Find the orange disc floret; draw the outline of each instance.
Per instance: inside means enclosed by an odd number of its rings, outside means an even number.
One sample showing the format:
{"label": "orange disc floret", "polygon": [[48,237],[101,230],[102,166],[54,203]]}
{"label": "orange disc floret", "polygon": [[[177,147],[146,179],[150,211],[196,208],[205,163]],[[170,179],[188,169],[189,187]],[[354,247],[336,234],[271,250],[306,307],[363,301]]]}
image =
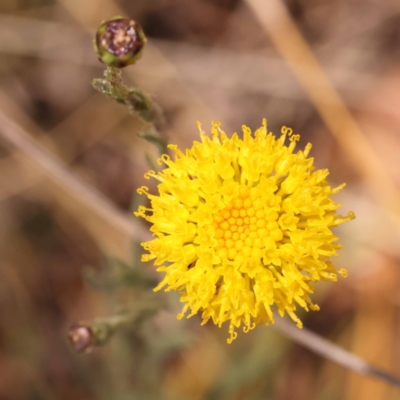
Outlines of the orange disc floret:
{"label": "orange disc floret", "polygon": [[314,290],[312,283],[321,280],[336,280],[338,274],[346,277],[346,270],[336,270],[330,260],[340,247],[331,229],[354,218],[351,212],[346,216],[337,215],[336,210],[341,206],[329,198],[343,187],[331,188],[327,182],[328,170],[314,170],[313,158],[309,158],[310,144],[303,150],[293,152],[300,135],[293,135],[290,128],[283,127],[279,138],[268,132],[265,119],[263,125],[253,135],[248,127],[243,126],[243,140],[236,133],[230,138],[222,131],[219,123],[213,121],[211,138],[205,134],[198,123],[202,142],[196,142],[185,154],[173,145],[168,146],[175,154],[174,161],[165,154],[159,161],[167,165],[161,172],[150,171],[145,175],[159,180],[157,195],[150,195],[145,187],[138,190],[150,198],[151,208],[142,207],[134,214],[149,221],[155,238],[142,246],[149,252],[142,257],[144,261],[154,260],[157,270],[165,273],[165,277],[155,289],[178,290],[185,305],[179,318],[189,311],[188,318],[201,311],[203,324],[210,319],[219,326],[229,321],[230,342],[237,336],[235,329],[242,325],[245,332],[260,324],[274,323],[273,309],[283,316],[286,312],[301,328],[302,324],[296,314],[297,305],[305,309],[319,310],[318,306],[313,304],[309,296]]}

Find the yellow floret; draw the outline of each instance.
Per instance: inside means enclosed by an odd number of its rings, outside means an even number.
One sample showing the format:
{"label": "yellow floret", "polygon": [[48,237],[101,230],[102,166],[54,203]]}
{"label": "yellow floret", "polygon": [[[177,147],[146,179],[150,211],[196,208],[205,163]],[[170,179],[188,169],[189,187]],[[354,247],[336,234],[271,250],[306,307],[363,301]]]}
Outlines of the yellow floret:
{"label": "yellow floret", "polygon": [[[300,135],[293,135],[291,129],[284,127],[279,138],[268,132],[265,119],[263,125],[253,135],[248,127],[243,127],[243,139],[235,133],[230,139],[221,129],[219,123],[213,122],[211,139],[200,129],[201,142],[196,142],[185,154],[173,145],[168,146],[175,154],[174,160],[165,154],[159,161],[166,164],[166,168],[160,172],[149,171],[144,177],[159,180],[158,195],[151,195],[145,186],[138,190],[150,198],[151,208],[140,207],[135,214],[149,221],[155,238],[142,246],[149,252],[142,257],[144,261],[153,260],[165,277],[155,289],[178,290],[185,305],[179,318],[190,311],[188,318],[201,311],[203,324],[210,319],[219,326],[229,321],[229,343],[237,336],[235,329],[242,325],[245,333],[259,324],[269,324],[274,322],[273,309],[282,316],[286,313],[301,327],[301,322],[296,314],[297,306],[307,309],[318,310],[318,306],[313,304],[309,296],[314,290],[312,283],[319,280],[337,280],[337,275],[346,276],[346,270],[336,271],[329,258],[337,255],[338,245],[331,229],[354,218],[353,212],[345,216],[335,215],[339,206],[329,197],[343,187],[331,188],[325,179],[328,174],[327,170],[314,170],[312,158],[307,158],[312,145],[307,145],[303,151],[293,152]],[[291,141],[285,146],[287,136]]]}

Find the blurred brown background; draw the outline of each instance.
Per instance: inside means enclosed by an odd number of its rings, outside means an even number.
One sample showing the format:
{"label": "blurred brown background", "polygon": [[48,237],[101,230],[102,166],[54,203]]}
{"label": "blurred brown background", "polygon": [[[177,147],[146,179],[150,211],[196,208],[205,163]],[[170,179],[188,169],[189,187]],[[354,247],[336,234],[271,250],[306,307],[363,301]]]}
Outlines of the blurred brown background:
{"label": "blurred brown background", "polygon": [[[172,312],[163,311],[138,332],[130,331],[116,335],[107,346],[81,356],[70,349],[65,338],[72,323],[112,314],[119,305],[133,304],[139,290],[114,277],[120,272],[112,270],[113,284],[92,283],[83,276],[107,272],[106,255],[130,264],[138,262],[137,242],[146,231],[131,215],[135,189],[144,183],[143,174],[149,167],[145,157],[156,157],[155,148],[137,137],[141,122],[128,115],[127,109],[102,96],[91,87],[91,80],[102,75],[103,69],[92,50],[92,36],[101,20],[120,14],[138,20],[150,40],[140,63],[123,71],[126,83],[140,87],[159,102],[166,115],[168,140],[186,149],[198,135],[195,121],[200,120],[206,130],[212,120],[220,120],[228,133],[240,131],[242,123],[256,129],[265,116],[276,134],[286,124],[302,135],[301,146],[311,140],[317,168],[329,168],[332,186],[347,181],[347,187],[336,197],[343,205],[343,213],[353,209],[358,219],[336,230],[344,247],[335,264],[349,270],[349,278],[335,284],[319,283],[314,297],[321,306],[321,312],[303,315],[305,326],[337,343],[374,364],[400,374],[399,233],[397,192],[400,188],[400,4],[398,0],[286,0],[290,15],[332,85],[318,99],[312,98],[293,72],[293,60],[269,35],[258,14],[274,3],[239,0],[0,0],[0,400],[114,399],[192,399],[367,400],[400,399],[400,392],[381,382],[355,374],[322,359],[290,342],[275,329],[261,327],[239,338],[231,345],[226,345],[226,328],[200,327],[198,317],[186,322],[176,322],[176,296],[170,294]],[[332,102],[331,92],[338,91],[363,135],[359,137],[346,124],[334,134],[319,110]],[[302,65],[310,85],[317,74],[306,65]],[[341,107],[332,111],[338,122],[346,117]],[[286,30],[278,36],[286,43]]]}

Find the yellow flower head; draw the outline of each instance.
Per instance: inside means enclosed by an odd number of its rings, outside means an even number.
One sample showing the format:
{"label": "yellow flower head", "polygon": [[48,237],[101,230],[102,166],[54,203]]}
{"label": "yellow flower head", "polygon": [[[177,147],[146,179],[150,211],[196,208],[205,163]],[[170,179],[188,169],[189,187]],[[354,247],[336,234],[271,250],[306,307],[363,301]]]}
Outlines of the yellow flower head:
{"label": "yellow flower head", "polygon": [[[203,325],[211,318],[217,326],[229,320],[229,343],[238,336],[235,330],[243,323],[245,333],[259,324],[274,323],[273,308],[282,316],[287,312],[300,328],[302,324],[295,313],[297,305],[306,309],[319,310],[311,301],[309,295],[314,289],[311,283],[320,280],[336,281],[338,273],[345,277],[346,270],[337,271],[329,259],[341,246],[334,243],[338,238],[331,233],[332,228],[354,218],[353,212],[345,216],[335,215],[339,206],[329,197],[345,186],[332,189],[325,179],[330,173],[326,170],[314,170],[313,158],[307,158],[311,147],[309,143],[303,151],[293,152],[300,135],[294,135],[290,128],[283,127],[280,139],[267,131],[266,119],[253,137],[249,127],[243,126],[243,140],[235,133],[230,139],[221,129],[219,123],[213,122],[212,137],[206,135],[198,124],[202,142],[196,142],[185,154],[173,145],[168,146],[175,154],[174,161],[164,154],[159,161],[166,164],[166,168],[160,172],[149,171],[144,177],[158,179],[158,195],[150,195],[146,186],[137,190],[150,198],[151,208],[140,207],[135,214],[144,218],[152,224],[151,230],[156,238],[141,245],[150,253],[143,256],[144,262],[154,259],[159,271],[167,273],[156,289],[177,290],[185,304],[179,319],[190,309],[189,318],[201,310]],[[291,142],[285,146],[287,136]]]}

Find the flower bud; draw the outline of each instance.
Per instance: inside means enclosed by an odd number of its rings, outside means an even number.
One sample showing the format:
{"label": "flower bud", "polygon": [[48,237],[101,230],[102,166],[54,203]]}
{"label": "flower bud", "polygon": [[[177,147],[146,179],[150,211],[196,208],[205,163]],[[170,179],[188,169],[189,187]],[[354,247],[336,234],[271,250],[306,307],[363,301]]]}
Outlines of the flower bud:
{"label": "flower bud", "polygon": [[71,327],[69,331],[68,338],[70,343],[73,348],[79,352],[83,352],[90,351],[95,344],[96,340],[95,335],[92,329],[88,326],[84,324],[76,324]]}
{"label": "flower bud", "polygon": [[120,68],[125,67],[134,63],[141,57],[146,40],[145,34],[137,22],[128,18],[116,17],[113,19],[103,22],[97,30],[94,42],[94,48],[100,61],[109,66]]}

